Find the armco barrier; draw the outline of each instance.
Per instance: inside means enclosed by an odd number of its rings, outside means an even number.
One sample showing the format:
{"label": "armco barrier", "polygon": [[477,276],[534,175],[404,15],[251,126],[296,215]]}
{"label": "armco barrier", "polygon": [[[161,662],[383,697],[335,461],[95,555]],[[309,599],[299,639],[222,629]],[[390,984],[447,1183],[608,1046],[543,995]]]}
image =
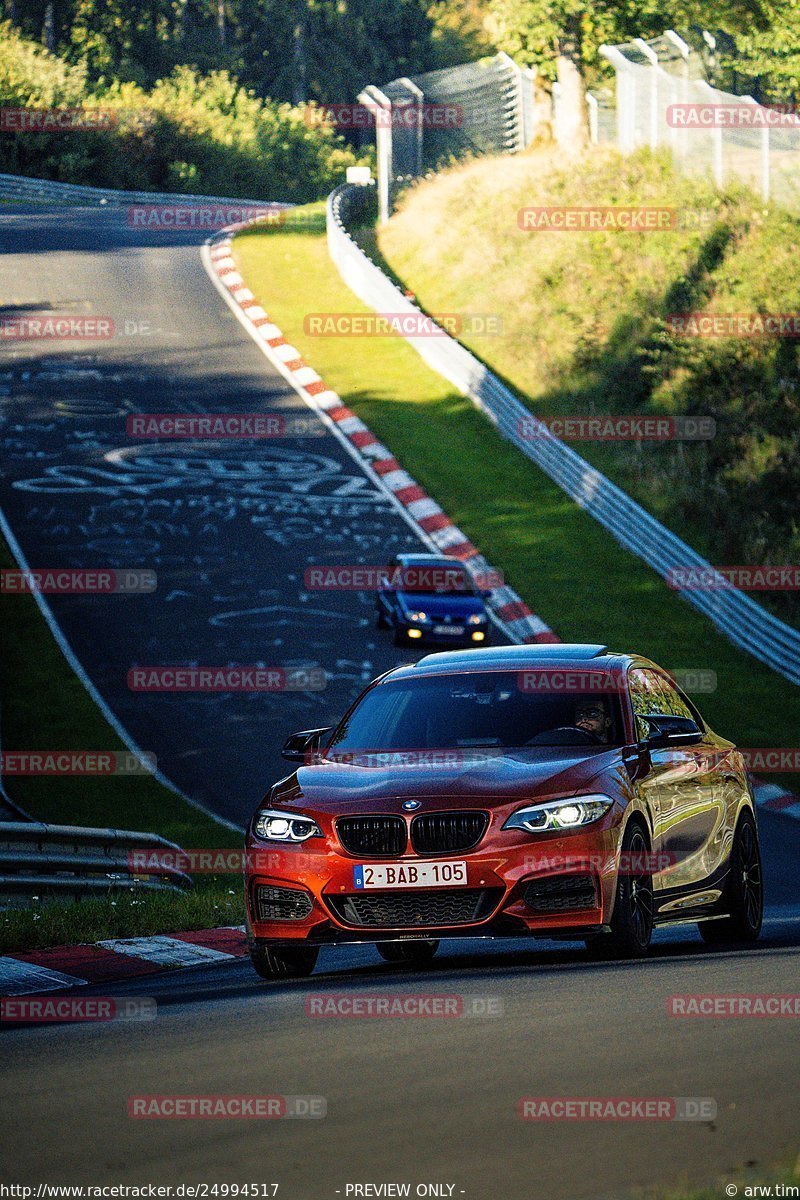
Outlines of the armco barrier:
{"label": "armco barrier", "polygon": [[[474,402],[494,424],[501,435],[517,447],[622,544],[665,578],[678,569],[712,570],[710,564],[540,423],[536,439],[520,436],[521,421],[535,420],[529,410],[469,351],[443,332],[441,337],[406,338],[428,364]],[[746,594],[731,586],[712,590],[681,589],[679,594],[706,615],[727,638],[795,684],[800,684],[800,632],[779,620]],[[414,314],[420,311],[362,251],[347,231],[346,224],[372,193],[366,188],[347,184],[334,189],[327,201],[327,236],[330,255],[344,281],[361,300],[377,312]]]}
{"label": "armco barrier", "polygon": [[78,898],[131,889],[149,891],[192,887],[192,878],[166,860],[158,862],[150,869],[136,867],[134,879],[128,852],[137,849],[165,850],[177,856],[181,848],[155,834],[105,828],[96,829],[44,824],[33,821],[20,822],[2,821],[0,825],[0,908],[27,903],[34,898]]}
{"label": "armco barrier", "polygon": [[0,174],[0,197],[7,199],[31,200],[40,202],[49,200],[65,203],[114,207],[133,204],[184,204],[189,205],[216,204],[230,206],[285,208],[292,207],[285,203],[226,197],[140,191],[129,191],[63,183],[55,181],[5,174]]}

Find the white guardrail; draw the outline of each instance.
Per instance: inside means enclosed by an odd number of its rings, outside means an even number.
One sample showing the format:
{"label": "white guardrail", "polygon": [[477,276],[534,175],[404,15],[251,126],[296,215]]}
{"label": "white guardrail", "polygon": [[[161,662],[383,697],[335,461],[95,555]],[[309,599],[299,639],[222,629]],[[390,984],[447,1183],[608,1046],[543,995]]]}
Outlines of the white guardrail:
{"label": "white guardrail", "polygon": [[132,204],[154,204],[221,205],[242,208],[290,208],[290,204],[238,198],[190,194],[119,190],[72,184],[0,173],[0,198],[45,202],[49,200],[80,205],[93,205],[115,207]]}
{"label": "white guardrail", "polygon": [[[535,439],[520,433],[536,418],[476,357],[443,331],[441,337],[406,338],[428,365],[469,398],[495,425],[499,433],[537,465],[579,505],[613,535],[620,544],[643,560],[666,580],[687,570],[714,574],[714,567],[539,422]],[[792,682],[800,685],[800,633],[765,610],[763,606],[719,576],[712,589],[676,589],[678,594],[707,616],[729,640]],[[346,285],[375,312],[412,314],[420,312],[358,246],[346,229],[347,221],[371,194],[367,188],[346,184],[334,189],[327,201],[327,234],[329,253]]]}

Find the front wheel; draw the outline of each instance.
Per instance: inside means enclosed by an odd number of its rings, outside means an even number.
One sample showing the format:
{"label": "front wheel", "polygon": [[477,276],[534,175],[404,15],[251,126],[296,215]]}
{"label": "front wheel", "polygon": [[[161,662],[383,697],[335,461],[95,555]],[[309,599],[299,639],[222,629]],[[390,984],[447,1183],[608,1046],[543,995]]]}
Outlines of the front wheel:
{"label": "front wheel", "polygon": [[712,945],[733,945],[754,942],[759,938],[763,917],[763,884],[761,858],[756,825],[752,814],[747,809],[742,815],[737,826],[730,858],[730,872],[726,889],[726,900],[730,916],[722,919],[699,923],[699,930],[704,941]]}
{"label": "front wheel", "polygon": [[257,944],[250,947],[249,952],[252,965],[258,975],[265,979],[271,980],[308,977],[313,971],[319,954],[319,947],[287,947],[264,944]]}
{"label": "front wheel", "polygon": [[388,962],[398,964],[404,964],[422,967],[431,962],[439,947],[439,940],[427,940],[400,942],[389,942],[377,943],[376,948],[383,959]]}
{"label": "front wheel", "polygon": [[652,876],[647,867],[649,852],[645,836],[638,824],[626,827],[621,848],[621,868],[618,878],[610,932],[597,935],[585,942],[590,952],[603,959],[618,958],[639,958],[647,955],[653,927],[654,903]]}

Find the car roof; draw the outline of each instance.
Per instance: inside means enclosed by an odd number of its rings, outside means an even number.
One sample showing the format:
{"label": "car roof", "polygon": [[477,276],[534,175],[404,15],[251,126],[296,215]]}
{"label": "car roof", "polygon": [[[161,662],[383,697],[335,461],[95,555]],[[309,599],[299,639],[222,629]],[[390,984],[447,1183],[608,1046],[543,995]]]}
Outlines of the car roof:
{"label": "car roof", "polygon": [[428,654],[415,663],[400,667],[388,673],[384,678],[415,677],[422,675],[469,671],[538,669],[553,665],[562,669],[570,665],[583,666],[588,662],[596,663],[606,670],[619,670],[628,662],[630,657],[609,651],[605,645],[599,644],[555,643],[551,644],[507,645]]}

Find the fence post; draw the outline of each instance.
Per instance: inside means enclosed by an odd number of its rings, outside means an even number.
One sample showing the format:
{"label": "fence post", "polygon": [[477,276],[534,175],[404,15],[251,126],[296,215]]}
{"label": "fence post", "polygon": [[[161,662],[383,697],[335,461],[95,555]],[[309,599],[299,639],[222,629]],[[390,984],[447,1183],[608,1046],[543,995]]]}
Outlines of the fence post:
{"label": "fence post", "polygon": [[512,153],[521,151],[526,147],[524,126],[525,122],[523,94],[522,69],[507,53],[500,51],[497,56],[498,61],[505,64],[512,72],[514,87],[514,128],[513,145],[510,149]]}
{"label": "fence post", "polygon": [[650,87],[650,121],[649,144],[651,149],[656,149],[659,143],[658,75],[659,67],[658,55],[643,39],[634,37],[633,41],[650,64],[652,69]]}
{"label": "fence post", "polygon": [[522,99],[523,131],[524,148],[529,146],[533,140],[536,130],[535,101],[535,83],[537,76],[535,71],[529,67],[521,67],[520,72]]}
{"label": "fence post", "polygon": [[[679,51],[683,60],[683,100],[687,103],[689,92],[691,47],[673,30],[667,29],[664,36],[675,45]],[[676,125],[672,126],[671,141],[674,151],[684,157],[686,156],[687,142],[687,130]],[[676,78],[671,104],[677,104],[681,98],[681,90],[678,85],[678,79]]]}
{"label": "fence post", "polygon": [[379,221],[382,224],[388,222],[391,210],[391,193],[393,166],[392,141],[392,103],[375,85],[370,85],[356,97],[358,102],[364,105],[375,116],[377,163]]}
{"label": "fence post", "polygon": [[[723,133],[722,127],[716,127],[711,131],[712,159],[712,166],[714,181],[718,187],[722,187],[724,183],[724,166]],[[704,80],[699,80],[698,85],[705,89],[710,95],[713,103],[717,95],[716,90]]]}
{"label": "fence post", "polygon": [[[765,203],[769,203],[771,190],[770,133],[769,126],[765,124],[761,130],[760,151],[760,176],[761,196]],[[743,102],[754,105],[759,103],[751,96],[747,95],[742,97]]]}
{"label": "fence post", "polygon": [[416,153],[415,173],[417,177],[422,174],[423,154],[424,120],[423,107],[424,93],[409,77],[403,77],[398,81],[404,85],[414,98],[416,109]]}
{"label": "fence post", "polygon": [[589,120],[590,138],[591,143],[597,145],[599,140],[598,102],[596,98],[591,92],[587,91],[586,96]]}
{"label": "fence post", "polygon": [[600,53],[614,66],[616,74],[617,104],[617,129],[618,147],[621,153],[628,153],[634,148],[635,138],[636,87],[629,60],[615,47],[604,44],[600,48]]}

